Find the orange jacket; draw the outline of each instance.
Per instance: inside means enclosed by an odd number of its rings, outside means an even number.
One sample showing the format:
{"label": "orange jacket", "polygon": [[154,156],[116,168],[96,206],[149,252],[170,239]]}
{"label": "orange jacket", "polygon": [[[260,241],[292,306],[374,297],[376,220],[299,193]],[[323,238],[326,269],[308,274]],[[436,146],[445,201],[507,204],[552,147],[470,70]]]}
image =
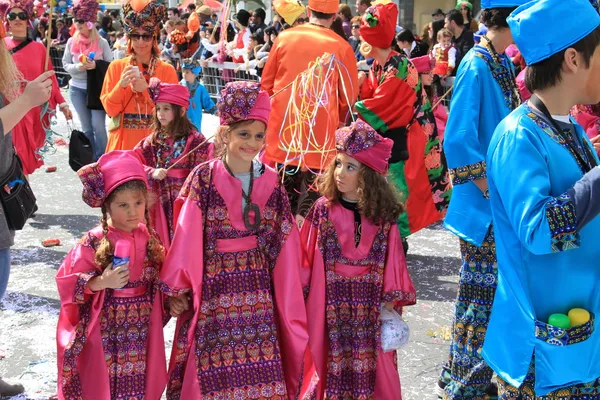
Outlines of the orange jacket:
{"label": "orange jacket", "polygon": [[[119,128],[109,132],[106,152],[114,150],[131,150],[152,131],[152,124],[154,105],[147,91],[137,95],[137,102],[131,87],[122,88],[119,83],[121,78],[122,72],[130,62],[131,56],[110,62],[105,78],[100,99],[109,117],[114,117],[123,112]],[[159,60],[158,59],[153,76],[166,83],[177,84],[178,80],[176,72],[172,65]],[[138,63],[139,69],[143,71],[142,65]]]}
{"label": "orange jacket", "polygon": [[[358,96],[358,75],[355,55],[349,43],[340,37],[332,30],[312,24],[304,24],[284,31],[278,37],[269,55],[261,80],[261,88],[271,94],[278,93],[271,102],[272,109],[267,130],[267,143],[266,154],[268,159],[278,163],[299,164],[298,152],[288,152],[285,148],[292,138],[301,143],[292,147],[307,149],[300,166],[321,170],[335,154],[335,130],[348,119],[350,110]],[[312,127],[314,139],[310,144],[307,139],[310,127],[306,117],[299,126],[294,126],[293,118],[286,114],[291,94],[291,87],[277,93],[309,67],[310,63],[325,53],[333,54],[338,62],[334,66],[334,72],[331,76],[328,90],[323,98],[325,104],[319,107]],[[297,103],[312,101],[316,97],[298,95]]]}

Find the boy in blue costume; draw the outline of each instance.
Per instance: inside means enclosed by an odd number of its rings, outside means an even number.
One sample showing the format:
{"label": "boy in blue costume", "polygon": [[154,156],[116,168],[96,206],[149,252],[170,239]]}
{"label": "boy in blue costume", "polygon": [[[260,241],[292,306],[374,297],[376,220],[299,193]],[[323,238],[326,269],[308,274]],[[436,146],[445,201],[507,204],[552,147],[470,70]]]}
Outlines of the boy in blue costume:
{"label": "boy in blue costume", "polygon": [[462,260],[459,286],[455,309],[455,318],[448,362],[444,365],[438,385],[438,395],[447,400],[480,400],[496,396],[498,390],[491,382],[493,371],[480,356],[488,324],[497,283],[497,264],[491,213],[487,191],[487,175],[485,157],[492,135],[498,123],[521,103],[515,80],[515,70],[510,58],[504,54],[505,50],[513,41],[506,19],[515,8],[526,1],[520,0],[482,0],[481,22],[487,26],[488,32],[482,36],[480,41],[463,59],[458,69],[444,144],[454,191],[445,220],[445,227],[459,237]]}
{"label": "boy in blue costume", "polygon": [[214,114],[216,110],[215,104],[204,85],[199,80],[199,75],[201,72],[202,68],[198,60],[190,59],[185,59],[182,64],[183,79],[181,80],[180,84],[186,86],[190,95],[190,105],[187,111],[187,117],[200,133],[202,130],[202,122],[203,110],[210,114]]}
{"label": "boy in blue costume", "polygon": [[[498,285],[483,351],[484,358],[498,375],[499,398],[529,400],[600,399],[600,332],[595,321],[600,313],[600,244],[600,170],[596,151],[583,130],[568,114],[574,104],[597,104],[600,100],[600,17],[588,0],[541,0],[525,4],[513,12],[508,20],[515,42],[528,65],[525,83],[534,96],[501,122],[496,129],[487,154],[488,176],[499,269]],[[574,308],[583,308],[591,314],[590,320],[577,322],[571,319],[571,328],[549,325],[550,315],[558,313],[565,314]]]}

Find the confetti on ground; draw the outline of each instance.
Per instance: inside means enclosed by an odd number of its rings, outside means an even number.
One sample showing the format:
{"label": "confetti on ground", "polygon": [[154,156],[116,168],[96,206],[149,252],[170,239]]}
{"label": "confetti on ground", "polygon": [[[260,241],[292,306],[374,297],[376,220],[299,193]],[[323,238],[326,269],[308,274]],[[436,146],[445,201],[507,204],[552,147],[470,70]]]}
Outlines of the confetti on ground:
{"label": "confetti on ground", "polygon": [[46,168],[46,172],[49,173],[56,172],[57,168],[56,166],[49,166],[47,167]]}
{"label": "confetti on ground", "polygon": [[427,331],[427,335],[434,338],[438,338],[446,341],[450,341],[452,336],[452,332],[451,327],[447,326],[443,326],[434,331],[434,330],[431,329]]}
{"label": "confetti on ground", "polygon": [[60,239],[47,239],[42,242],[43,247],[51,247],[58,246],[61,244]]}

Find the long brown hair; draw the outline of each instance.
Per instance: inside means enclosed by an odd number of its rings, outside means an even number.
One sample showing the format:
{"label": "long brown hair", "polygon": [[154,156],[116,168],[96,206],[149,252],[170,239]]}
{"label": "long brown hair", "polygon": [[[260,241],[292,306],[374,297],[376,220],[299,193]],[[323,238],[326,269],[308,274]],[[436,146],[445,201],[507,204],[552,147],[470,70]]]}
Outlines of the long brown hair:
{"label": "long brown hair", "polygon": [[[197,130],[195,126],[190,121],[185,112],[182,113],[183,107],[170,103],[174,114],[174,119],[169,124],[166,129],[169,137],[171,137],[175,140],[186,137],[192,132]],[[157,132],[161,131],[163,128],[157,116],[156,106],[153,115],[153,125],[154,133],[153,140],[155,140]]]}
{"label": "long brown hair", "polygon": [[114,245],[108,239],[108,211],[109,206],[114,200],[116,194],[128,190],[136,191],[142,195],[146,201],[146,208],[145,213],[146,225],[149,232],[149,239],[147,245],[147,255],[150,262],[157,264],[161,264],[164,257],[164,248],[151,225],[151,221],[149,217],[149,209],[153,200],[144,182],[140,180],[133,180],[125,183],[116,188],[106,199],[101,209],[102,213],[101,224],[103,232],[103,237],[95,253],[95,262],[104,270],[113,262],[114,250]]}
{"label": "long brown hair", "polygon": [[[375,224],[379,224],[387,222],[392,223],[396,222],[400,214],[404,211],[404,207],[400,200],[396,189],[388,182],[386,178],[367,166],[361,163],[358,179],[358,209],[361,215],[370,220]],[[335,180],[336,158],[334,158],[323,174],[320,175],[318,182],[318,189],[321,195],[325,197],[329,203],[337,202],[342,197],[342,193],[338,190]]]}

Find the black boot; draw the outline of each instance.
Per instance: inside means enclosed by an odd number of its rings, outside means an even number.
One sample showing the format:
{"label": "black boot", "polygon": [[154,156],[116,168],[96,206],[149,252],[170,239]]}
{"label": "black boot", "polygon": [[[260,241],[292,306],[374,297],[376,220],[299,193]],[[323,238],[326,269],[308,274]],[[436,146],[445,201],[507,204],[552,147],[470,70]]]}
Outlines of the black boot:
{"label": "black boot", "polygon": [[0,397],[10,397],[18,395],[24,392],[24,387],[20,384],[16,384],[12,385],[6,382],[2,379],[0,377]]}

